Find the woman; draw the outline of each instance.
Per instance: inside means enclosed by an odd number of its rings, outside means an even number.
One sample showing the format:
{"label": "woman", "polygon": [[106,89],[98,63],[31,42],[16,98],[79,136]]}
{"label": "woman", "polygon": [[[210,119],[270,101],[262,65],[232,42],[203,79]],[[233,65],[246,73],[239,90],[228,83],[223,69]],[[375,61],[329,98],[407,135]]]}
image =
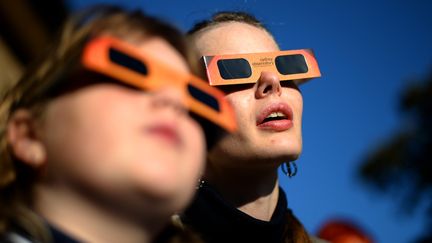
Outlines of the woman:
{"label": "woman", "polygon": [[[183,216],[183,221],[199,232],[206,242],[312,242],[302,225],[288,208],[283,190],[279,187],[277,170],[280,165],[288,164],[287,172],[291,177],[296,171],[296,166],[291,167],[290,162],[296,161],[302,150],[301,122],[303,105],[302,96],[297,85],[306,79],[320,76],[319,70],[311,53],[305,50],[281,52],[273,37],[260,22],[250,15],[239,12],[223,12],[215,14],[210,20],[197,24],[189,33],[206,63],[209,82],[227,92],[226,98],[233,104],[239,127],[239,132],[223,137],[209,153],[206,171],[197,198]],[[288,77],[281,82],[284,76],[275,69],[276,60],[265,56],[280,55],[290,56],[294,53],[300,53],[308,62],[311,73],[300,74],[301,78],[294,81]],[[254,60],[243,70],[241,64],[250,60]],[[232,60],[225,64],[220,60]]]}
{"label": "woman", "polygon": [[22,78],[2,99],[0,109],[0,155],[0,238],[2,242],[20,242],[24,240],[42,242],[152,242],[169,221],[171,215],[184,209],[194,193],[198,178],[202,170],[205,153],[205,137],[200,124],[189,115],[188,111],[207,121],[231,131],[235,129],[233,117],[221,93],[190,73],[194,71],[196,57],[189,48],[184,38],[176,29],[154,18],[146,16],[139,12],[127,12],[114,7],[96,8],[72,18],[65,26],[60,37],[50,52],[31,69]]}

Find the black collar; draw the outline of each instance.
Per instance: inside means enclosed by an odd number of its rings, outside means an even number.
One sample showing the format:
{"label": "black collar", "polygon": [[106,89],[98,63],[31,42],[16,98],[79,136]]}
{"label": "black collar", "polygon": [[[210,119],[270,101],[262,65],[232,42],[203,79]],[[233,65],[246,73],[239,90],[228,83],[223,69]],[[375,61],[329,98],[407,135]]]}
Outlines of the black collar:
{"label": "black collar", "polygon": [[205,182],[199,190],[195,199],[189,208],[185,212],[182,218],[183,222],[197,232],[202,237],[204,241],[209,243],[218,242],[264,242],[268,243],[277,242],[283,242],[286,237],[285,233],[288,219],[287,215],[292,213],[287,207],[287,202],[285,194],[283,190],[279,187],[279,196],[276,208],[270,221],[263,221],[252,217],[239,210],[225,201],[219,193]]}

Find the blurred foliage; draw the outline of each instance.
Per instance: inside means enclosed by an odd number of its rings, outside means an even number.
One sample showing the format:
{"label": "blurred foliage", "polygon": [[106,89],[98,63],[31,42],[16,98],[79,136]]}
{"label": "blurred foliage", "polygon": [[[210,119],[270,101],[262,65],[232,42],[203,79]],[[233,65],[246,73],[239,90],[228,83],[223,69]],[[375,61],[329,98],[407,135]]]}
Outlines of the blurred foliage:
{"label": "blurred foliage", "polygon": [[364,160],[359,170],[360,177],[363,181],[379,191],[391,193],[398,195],[401,199],[401,207],[409,212],[411,212],[418,208],[422,203],[426,203],[427,209],[426,208],[427,219],[425,227],[425,233],[416,240],[416,242],[432,242],[432,72],[428,77],[407,87],[401,95],[400,104],[403,119],[399,129],[383,144],[376,150],[371,152]]}

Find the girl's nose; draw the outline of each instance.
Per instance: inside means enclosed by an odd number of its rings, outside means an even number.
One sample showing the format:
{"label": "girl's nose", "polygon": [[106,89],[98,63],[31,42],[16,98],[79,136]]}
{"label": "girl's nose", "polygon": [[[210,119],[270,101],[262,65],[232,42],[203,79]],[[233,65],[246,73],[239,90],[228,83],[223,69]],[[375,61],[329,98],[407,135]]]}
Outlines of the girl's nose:
{"label": "girl's nose", "polygon": [[159,90],[155,92],[153,98],[152,103],[153,107],[160,108],[165,108],[174,110],[176,113],[181,114],[187,114],[187,107],[185,99],[185,95],[182,90],[181,90],[177,88],[166,87]]}

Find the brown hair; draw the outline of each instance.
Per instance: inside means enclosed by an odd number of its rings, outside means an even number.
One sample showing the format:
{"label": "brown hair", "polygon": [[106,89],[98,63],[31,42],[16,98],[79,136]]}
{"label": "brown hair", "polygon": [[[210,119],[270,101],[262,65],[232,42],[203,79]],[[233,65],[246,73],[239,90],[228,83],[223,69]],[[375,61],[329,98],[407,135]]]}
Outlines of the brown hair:
{"label": "brown hair", "polygon": [[[222,11],[214,14],[210,19],[199,22],[194,25],[187,33],[193,39],[195,36],[203,34],[206,31],[221,24],[232,22],[237,22],[247,24],[263,30],[267,32],[272,38],[273,36],[269,31],[265,25],[255,17],[249,13],[241,12]],[[299,220],[290,212],[287,216],[287,223],[285,231],[286,236],[285,241],[287,243],[310,243],[311,240],[306,230]]]}
{"label": "brown hair", "polygon": [[32,188],[37,178],[36,172],[15,158],[8,147],[6,132],[7,123],[13,113],[19,108],[27,108],[37,119],[42,116],[45,105],[52,98],[48,93],[54,87],[64,85],[64,76],[70,76],[73,72],[72,68],[79,59],[75,58],[80,55],[84,44],[90,38],[103,34],[109,34],[133,43],[149,37],[156,36],[163,38],[175,48],[186,60],[193,72],[197,72],[197,56],[190,48],[185,37],[175,28],[155,18],[147,16],[139,11],[126,11],[117,7],[97,6],[74,15],[65,23],[59,36],[49,51],[29,69],[17,83],[2,96],[0,103],[0,237],[14,227],[25,231],[33,238],[42,242],[49,241],[49,237],[39,217],[31,211],[32,203]]}

